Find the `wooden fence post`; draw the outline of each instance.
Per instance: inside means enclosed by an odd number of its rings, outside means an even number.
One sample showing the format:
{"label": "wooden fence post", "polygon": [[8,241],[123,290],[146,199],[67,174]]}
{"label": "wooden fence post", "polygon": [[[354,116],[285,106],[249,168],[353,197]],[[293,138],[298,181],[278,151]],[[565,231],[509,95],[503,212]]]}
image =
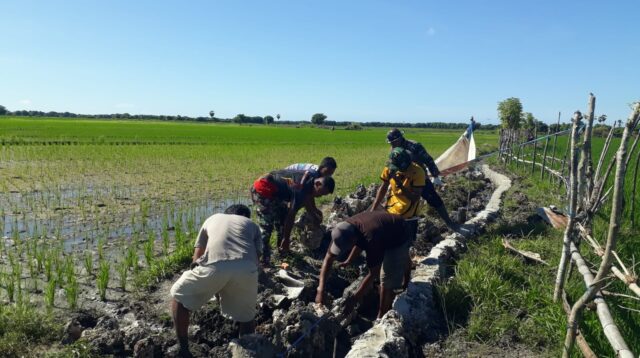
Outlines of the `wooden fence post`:
{"label": "wooden fence post", "polygon": [[563,184],[563,182],[562,178],[566,177],[565,176],[565,170],[567,159],[569,154],[569,150],[571,146],[571,139],[570,137],[567,141],[567,143],[564,156],[563,157],[561,169],[560,171],[561,177],[559,181],[559,184]]}
{"label": "wooden fence post", "polygon": [[[553,145],[552,152],[552,158],[554,159],[554,163],[557,158],[556,149],[558,136],[557,132],[561,131],[560,130],[560,124],[561,112],[559,112],[558,115],[557,128],[556,126],[555,132]],[[549,182],[551,183],[553,179],[553,175],[549,175]]]}
{"label": "wooden fence post", "polygon": [[[636,103],[631,115],[627,121],[622,137],[620,145],[616,153],[616,171],[613,189],[612,205],[606,244],[605,249],[600,266],[592,284],[587,289],[583,295],[578,299],[572,308],[569,318],[568,327],[563,352],[563,358],[568,358],[574,345],[578,323],[583,309],[586,304],[591,301],[604,285],[605,279],[611,272],[612,257],[612,253],[616,245],[621,222],[624,197],[624,188],[626,172],[626,159],[629,139],[631,132],[637,123],[636,120],[640,111],[640,104]],[[628,347],[613,347],[617,354],[622,357],[632,357],[634,356]],[[610,325],[604,328],[605,334],[609,331]]]}
{"label": "wooden fence post", "polygon": [[547,136],[543,153],[542,166],[541,175],[540,179],[543,180],[546,169],[546,165],[547,151],[550,140],[550,136],[551,128],[549,127],[547,132]]}
{"label": "wooden fence post", "polygon": [[583,139],[582,150],[578,171],[579,171],[578,196],[580,199],[578,203],[578,209],[586,207],[586,197],[585,193],[589,193],[593,187],[592,165],[591,154],[591,143],[592,129],[595,107],[595,97],[591,92],[589,96],[588,110],[584,135]]}
{"label": "wooden fence post", "polygon": [[533,174],[535,169],[536,160],[537,142],[537,121],[535,122],[534,133],[534,140],[536,140],[533,144],[533,152],[531,170],[531,174]]}
{"label": "wooden fence post", "polygon": [[[633,184],[631,198],[631,220],[632,226],[634,229],[636,225],[635,218],[635,211],[637,199],[636,198],[636,185],[638,177],[638,167],[640,164],[640,151],[639,151],[636,157],[636,159],[633,178]],[[640,133],[637,135],[640,136]]]}
{"label": "wooden fence post", "polygon": [[562,294],[568,263],[569,265],[570,245],[574,231],[575,220],[577,201],[577,184],[579,151],[578,140],[578,129],[581,124],[582,115],[579,111],[575,111],[573,118],[571,141],[571,159],[569,165],[570,180],[569,191],[569,204],[568,223],[564,233],[562,253],[557,273],[553,298],[554,302],[558,302]]}

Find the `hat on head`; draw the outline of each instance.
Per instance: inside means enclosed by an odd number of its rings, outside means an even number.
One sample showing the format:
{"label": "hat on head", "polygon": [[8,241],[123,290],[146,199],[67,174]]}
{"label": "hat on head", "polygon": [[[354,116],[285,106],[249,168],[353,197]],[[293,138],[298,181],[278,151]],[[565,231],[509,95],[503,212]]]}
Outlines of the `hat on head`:
{"label": "hat on head", "polygon": [[403,136],[403,132],[396,128],[392,128],[387,134],[387,143],[391,143],[397,140],[404,138]]}
{"label": "hat on head", "polygon": [[392,171],[404,171],[410,166],[411,162],[411,157],[409,153],[405,149],[397,147],[391,151],[389,155],[389,159],[387,163],[387,167]]}
{"label": "hat on head", "polygon": [[331,232],[332,242],[329,250],[333,255],[338,256],[343,254],[348,251],[350,251],[354,244],[353,236],[356,234],[356,228],[351,224],[345,221],[343,221],[336,226]]}

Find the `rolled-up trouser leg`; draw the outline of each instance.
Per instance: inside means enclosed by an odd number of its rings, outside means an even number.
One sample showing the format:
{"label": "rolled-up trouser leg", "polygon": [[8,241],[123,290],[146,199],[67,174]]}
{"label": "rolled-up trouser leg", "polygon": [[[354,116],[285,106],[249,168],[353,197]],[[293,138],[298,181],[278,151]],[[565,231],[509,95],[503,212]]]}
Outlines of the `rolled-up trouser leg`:
{"label": "rolled-up trouser leg", "polygon": [[263,211],[257,210],[258,218],[258,222],[261,232],[261,236],[263,244],[262,260],[266,262],[270,260],[271,253],[270,240],[274,226],[274,224],[271,216],[262,212]]}

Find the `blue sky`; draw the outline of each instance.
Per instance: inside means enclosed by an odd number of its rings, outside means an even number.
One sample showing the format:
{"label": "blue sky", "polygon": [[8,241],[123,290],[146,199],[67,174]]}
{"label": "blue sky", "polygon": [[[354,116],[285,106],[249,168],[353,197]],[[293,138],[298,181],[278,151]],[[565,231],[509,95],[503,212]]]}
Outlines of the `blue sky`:
{"label": "blue sky", "polygon": [[0,103],[11,110],[25,109],[101,113],[206,115],[213,108],[217,117],[232,117],[239,113],[250,115],[282,114],[282,119],[309,120],[313,113],[323,112],[333,121],[465,121],[472,115],[482,122],[495,122],[497,102],[508,97],[519,97],[525,109],[546,122],[556,121],[558,110],[566,122],[575,109],[585,110],[589,91],[597,95],[597,112],[613,119],[626,118],[629,112],[628,104],[640,98],[640,32],[637,1],[296,1],[53,1],[3,0],[0,4]]}

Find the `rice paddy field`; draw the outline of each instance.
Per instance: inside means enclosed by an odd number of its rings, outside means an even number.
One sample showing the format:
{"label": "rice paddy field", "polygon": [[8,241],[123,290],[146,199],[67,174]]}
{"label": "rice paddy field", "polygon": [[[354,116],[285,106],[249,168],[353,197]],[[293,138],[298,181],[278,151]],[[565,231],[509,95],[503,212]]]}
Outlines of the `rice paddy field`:
{"label": "rice paddy field", "polygon": [[[249,203],[249,188],[253,180],[264,173],[297,162],[318,162],[325,156],[334,156],[339,164],[335,175],[337,196],[351,191],[360,183],[376,182],[384,165],[389,148],[385,140],[386,128],[353,131],[304,127],[248,126],[217,124],[12,118],[5,117],[0,122],[0,219],[2,264],[0,268],[1,285],[0,298],[3,302],[24,302],[51,308],[77,308],[86,299],[106,299],[137,289],[151,268],[155,276],[169,269],[168,257],[178,249],[188,256],[195,231],[206,217],[236,202]],[[454,143],[462,131],[406,130],[407,137],[422,142],[434,157]],[[496,133],[478,131],[476,140],[480,151],[488,151],[498,146]]]}

